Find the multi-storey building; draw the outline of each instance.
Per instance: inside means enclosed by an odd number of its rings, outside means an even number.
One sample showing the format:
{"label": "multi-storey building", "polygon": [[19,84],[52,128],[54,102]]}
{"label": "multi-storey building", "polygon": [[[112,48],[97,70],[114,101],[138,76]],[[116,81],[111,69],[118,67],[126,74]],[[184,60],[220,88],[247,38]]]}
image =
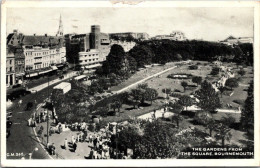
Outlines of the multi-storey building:
{"label": "multi-storey building", "polygon": [[149,35],[147,33],[143,33],[129,32],[123,32],[121,33],[111,33],[109,34],[110,38],[117,37],[123,37],[125,38],[130,36],[134,38],[135,39],[143,40],[147,40],[149,39]]}
{"label": "multi-storey building", "polygon": [[131,41],[127,42],[129,41],[114,40],[111,40],[110,45],[111,46],[115,44],[120,45],[122,46],[125,52],[127,52],[133,48],[136,44],[135,42]]}
{"label": "multi-storey building", "polygon": [[[63,36],[63,32],[62,23],[60,19],[59,29],[56,36],[49,36],[46,34],[42,36],[36,35],[37,34],[31,35],[24,35],[20,33],[16,30],[12,33],[8,35],[7,40],[7,46],[10,48],[17,48],[14,52],[16,56],[17,61],[15,62],[20,65],[15,68],[17,68],[17,72],[16,74],[17,78],[16,82],[19,82],[21,80],[17,77],[24,75],[22,72],[24,70],[26,74],[26,77],[31,77],[46,73],[56,69],[61,66],[65,65],[66,61],[66,55],[65,42]],[[24,62],[23,68],[20,66]],[[22,62],[22,56],[24,60]]]}
{"label": "multi-storey building", "polygon": [[22,47],[16,47],[14,51],[16,52],[14,52],[15,60],[15,83],[22,84],[23,82],[23,77],[25,74],[25,58],[24,54],[23,49]]}
{"label": "multi-storey building", "polygon": [[101,58],[99,54],[101,53],[97,50],[95,49],[91,49],[83,52],[79,52],[79,65],[86,70],[90,70],[98,67],[102,65],[100,64],[103,60]]}
{"label": "multi-storey building", "polygon": [[14,52],[12,48],[7,48],[6,67],[6,85],[7,87],[11,86],[15,84],[15,57]]}
{"label": "multi-storey building", "polygon": [[173,32],[169,35],[158,35],[153,38],[153,39],[162,40],[167,40],[180,41],[184,41],[188,39],[186,38],[184,33],[179,31],[175,31]]}
{"label": "multi-storey building", "polygon": [[[71,51],[70,56],[72,61],[79,60],[78,65],[82,66],[85,69],[94,68],[98,66],[89,63],[89,62],[83,65],[81,61],[82,57],[82,54],[85,58],[85,55],[93,54],[93,53],[98,56],[98,62],[102,62],[102,61],[106,60],[106,56],[109,54],[110,50],[110,44],[109,35],[105,33],[100,32],[100,26],[98,25],[92,25],[91,28],[91,32],[88,34],[67,35],[65,35],[66,39],[66,46],[71,47],[67,50]],[[75,54],[75,51],[77,51],[77,54]],[[78,59],[76,58],[74,57],[78,57]]]}
{"label": "multi-storey building", "polygon": [[222,41],[220,41],[220,43],[232,46],[235,45],[239,44],[240,43],[251,43],[252,45],[253,41],[253,38],[251,37],[242,37],[236,38],[232,36],[229,36],[229,37]]}

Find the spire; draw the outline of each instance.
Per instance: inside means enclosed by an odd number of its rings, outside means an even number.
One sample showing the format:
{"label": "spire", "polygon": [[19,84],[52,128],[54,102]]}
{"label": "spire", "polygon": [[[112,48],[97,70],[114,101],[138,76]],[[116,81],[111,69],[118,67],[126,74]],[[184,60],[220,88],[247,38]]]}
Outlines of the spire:
{"label": "spire", "polygon": [[61,15],[60,14],[59,27],[58,31],[56,35],[57,36],[63,36],[63,27]]}

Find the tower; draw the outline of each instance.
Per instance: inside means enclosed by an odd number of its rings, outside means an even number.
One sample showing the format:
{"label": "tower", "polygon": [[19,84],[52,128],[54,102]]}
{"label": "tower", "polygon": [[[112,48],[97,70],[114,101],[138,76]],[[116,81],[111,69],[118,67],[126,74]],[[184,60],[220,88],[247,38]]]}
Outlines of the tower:
{"label": "tower", "polygon": [[56,35],[57,36],[63,36],[63,27],[61,15],[60,14],[59,26],[58,31]]}

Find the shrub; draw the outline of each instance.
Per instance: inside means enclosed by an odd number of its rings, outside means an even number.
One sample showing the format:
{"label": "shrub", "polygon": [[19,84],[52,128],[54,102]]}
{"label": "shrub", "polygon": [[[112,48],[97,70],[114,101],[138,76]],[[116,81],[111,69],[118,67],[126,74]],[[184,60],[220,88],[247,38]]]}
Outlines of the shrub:
{"label": "shrub", "polygon": [[182,92],[178,89],[174,89],[174,92]]}
{"label": "shrub", "polygon": [[196,65],[193,65],[189,66],[189,68],[190,70],[194,70],[198,69],[198,66]]}
{"label": "shrub", "polygon": [[171,95],[170,96],[179,98],[183,95],[176,93],[171,93]]}
{"label": "shrub", "polygon": [[220,70],[221,69],[217,67],[213,67],[211,73],[209,74],[214,75],[218,75]]}
{"label": "shrub", "polygon": [[243,105],[244,104],[244,100],[239,99],[235,99],[234,101],[233,99],[233,102],[239,104],[239,105]]}

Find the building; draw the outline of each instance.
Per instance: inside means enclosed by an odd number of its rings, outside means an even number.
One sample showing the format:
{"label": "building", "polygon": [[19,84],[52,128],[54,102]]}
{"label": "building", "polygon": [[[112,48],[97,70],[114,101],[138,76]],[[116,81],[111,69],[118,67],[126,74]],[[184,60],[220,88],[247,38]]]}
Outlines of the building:
{"label": "building", "polygon": [[169,35],[158,35],[153,38],[153,39],[160,40],[167,40],[180,41],[184,41],[188,39],[186,38],[184,33],[179,31],[174,31]]}
{"label": "building", "polygon": [[[110,47],[110,42],[109,35],[100,31],[100,26],[98,25],[92,25],[91,28],[91,32],[87,34],[77,34],[73,35],[69,34],[65,35],[67,49],[70,53],[69,54],[68,53],[71,64],[73,62],[78,64],[79,65],[84,69],[94,69],[102,64],[99,64],[107,59],[106,58],[110,51],[111,45]],[[93,57],[91,62],[87,61],[91,58],[88,58],[89,56],[94,54],[97,57],[98,57],[98,61],[95,57],[95,61],[93,61]],[[84,58],[87,57],[86,59]]]}
{"label": "building", "polygon": [[[63,29],[61,17],[60,18],[59,28],[56,36],[48,36],[47,34],[39,36],[35,34],[33,35],[25,35],[20,33],[16,30],[13,31],[13,33],[9,34],[7,38],[7,44],[8,48],[16,48],[15,53],[17,61],[16,62],[18,66],[16,67],[17,73],[16,75],[18,79],[15,81],[19,82],[20,78],[23,74],[22,71],[26,71],[25,72],[26,77],[32,77],[47,73],[60,67],[64,66],[66,62],[66,54],[65,41],[63,35]],[[24,63],[23,67],[21,62],[25,62]]]}
{"label": "building", "polygon": [[23,77],[25,74],[25,56],[23,50],[23,48],[21,47],[16,47],[14,51],[15,63],[15,83],[18,84],[22,84],[23,82]]}
{"label": "building", "polygon": [[144,33],[130,32],[124,32],[120,33],[111,33],[109,34],[110,38],[115,38],[115,37],[119,38],[124,37],[122,38],[133,37],[134,39],[143,40],[148,40],[149,38],[149,37],[148,33]]}
{"label": "building", "polygon": [[88,70],[91,71],[91,70],[96,68],[100,66],[101,66],[101,62],[103,62],[102,57],[99,56],[100,52],[98,50],[94,49],[89,49],[91,50],[80,52],[79,53],[79,64],[84,70]]}
{"label": "building", "polygon": [[12,48],[7,48],[6,67],[6,86],[9,87],[15,84],[15,57],[14,52]]}
{"label": "building", "polygon": [[114,40],[110,40],[110,46],[115,45],[113,44],[121,45],[123,48],[125,52],[127,52],[131,50],[136,44],[135,42],[131,41],[127,42],[129,41]]}
{"label": "building", "polygon": [[236,38],[233,36],[229,36],[229,37],[222,41],[220,41],[220,43],[225,44],[231,46],[243,43],[251,43],[252,45],[253,41],[253,37],[242,37]]}

